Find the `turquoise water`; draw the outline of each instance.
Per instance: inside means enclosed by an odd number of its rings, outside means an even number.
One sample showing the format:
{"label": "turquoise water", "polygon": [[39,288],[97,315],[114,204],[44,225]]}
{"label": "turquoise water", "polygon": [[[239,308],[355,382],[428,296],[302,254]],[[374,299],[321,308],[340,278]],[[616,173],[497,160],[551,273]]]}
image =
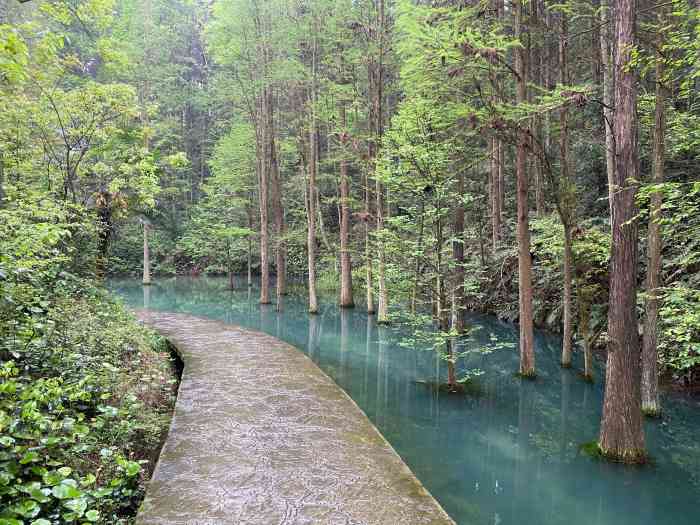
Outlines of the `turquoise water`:
{"label": "turquoise water", "polygon": [[[478,395],[460,397],[436,392],[425,383],[446,377],[445,365],[432,352],[407,349],[399,344],[404,335],[399,329],[380,327],[360,309],[340,311],[329,298],[318,316],[307,315],[305,297],[287,296],[282,314],[272,306],[259,306],[257,289],[229,292],[224,279],[180,279],[163,280],[146,289],[136,280],[111,282],[111,288],[133,307],[196,314],[265,332],[298,346],[349,393],[458,524],[675,525],[698,525],[697,502],[700,497],[700,419],[696,402],[683,398],[666,399],[664,420],[647,422],[647,441],[654,463],[643,467],[629,467],[598,462],[579,453],[579,445],[597,438],[602,400],[601,382],[591,385],[580,380],[577,370],[582,364],[577,361],[573,370],[562,370],[558,365],[560,338],[537,333],[537,381],[522,381],[512,374],[518,369],[517,350],[505,347],[488,355],[469,355],[461,367],[482,368]],[[480,348],[494,341],[517,344],[517,333],[513,326],[485,316],[470,316],[470,321],[477,329],[467,347]]]}

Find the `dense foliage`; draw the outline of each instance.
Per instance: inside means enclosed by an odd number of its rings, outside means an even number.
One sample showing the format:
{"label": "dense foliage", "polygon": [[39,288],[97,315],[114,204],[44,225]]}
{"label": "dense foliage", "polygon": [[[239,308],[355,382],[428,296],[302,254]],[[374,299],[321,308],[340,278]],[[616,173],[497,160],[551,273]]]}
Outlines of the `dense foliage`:
{"label": "dense foliage", "polygon": [[0,522],[5,525],[75,523],[132,523],[169,424],[177,381],[174,361],[164,340],[142,327],[102,286],[116,221],[149,212],[162,176],[178,168],[177,155],[155,155],[142,146],[145,134],[140,118],[135,86],[121,81],[130,67],[115,38],[112,1],[91,0],[83,2],[42,2],[38,5],[0,2]]}
{"label": "dense foliage", "polygon": [[80,207],[59,204],[44,198],[7,200],[0,214],[0,342],[0,506],[0,521],[7,524],[32,523],[36,524],[85,522],[128,523],[143,496],[143,483],[148,477],[169,422],[175,387],[170,353],[164,341],[135,323],[133,317],[88,278],[97,255],[94,219]]}

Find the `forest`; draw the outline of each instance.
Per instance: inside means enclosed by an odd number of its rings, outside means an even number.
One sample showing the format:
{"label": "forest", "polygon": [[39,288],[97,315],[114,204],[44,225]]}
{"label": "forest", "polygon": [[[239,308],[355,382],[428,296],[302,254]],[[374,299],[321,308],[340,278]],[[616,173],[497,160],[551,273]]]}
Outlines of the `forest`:
{"label": "forest", "polygon": [[292,296],[303,296],[309,317],[319,315],[325,303],[365,313],[379,325],[407,330],[410,346],[432,351],[446,367],[438,388],[446,396],[465,396],[484,371],[460,365],[474,329],[468,315],[479,312],[516,325],[517,345],[483,344],[483,352],[516,352],[520,366],[510,371],[524,382],[539,382],[536,332],[559,333],[558,363],[578,381],[604,385],[599,431],[585,450],[602,460],[631,464],[651,462],[644,425],[663,419],[666,396],[692,396],[700,385],[700,1],[668,0],[0,0],[0,525],[70,523],[132,523],[167,430],[176,393],[178,363],[165,339],[139,324],[110,290],[110,281],[135,276],[145,286],[178,276],[224,276],[230,290],[253,290],[281,316]]}

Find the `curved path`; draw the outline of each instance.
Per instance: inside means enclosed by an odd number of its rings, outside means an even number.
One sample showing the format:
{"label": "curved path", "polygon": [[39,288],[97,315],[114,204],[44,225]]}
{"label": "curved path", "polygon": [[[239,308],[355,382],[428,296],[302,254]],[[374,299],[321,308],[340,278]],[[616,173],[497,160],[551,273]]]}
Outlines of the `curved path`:
{"label": "curved path", "polygon": [[141,311],[138,318],[167,337],[182,356],[185,366],[171,428],[137,521],[138,525],[163,524],[213,525],[217,524],[276,525],[306,524],[455,525],[352,400],[301,351],[270,336],[218,322],[180,314]]}

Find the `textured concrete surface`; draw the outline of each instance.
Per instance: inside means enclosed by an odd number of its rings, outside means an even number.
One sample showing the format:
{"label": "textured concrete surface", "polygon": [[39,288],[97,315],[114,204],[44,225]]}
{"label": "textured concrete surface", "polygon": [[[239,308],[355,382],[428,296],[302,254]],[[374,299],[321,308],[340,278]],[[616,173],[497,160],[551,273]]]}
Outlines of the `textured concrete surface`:
{"label": "textured concrete surface", "polygon": [[270,336],[187,315],[142,311],[138,317],[168,338],[182,356],[185,366],[171,428],[137,521],[140,525],[162,524],[175,525],[253,524],[268,525],[314,524],[455,525],[352,400],[301,351]]}

